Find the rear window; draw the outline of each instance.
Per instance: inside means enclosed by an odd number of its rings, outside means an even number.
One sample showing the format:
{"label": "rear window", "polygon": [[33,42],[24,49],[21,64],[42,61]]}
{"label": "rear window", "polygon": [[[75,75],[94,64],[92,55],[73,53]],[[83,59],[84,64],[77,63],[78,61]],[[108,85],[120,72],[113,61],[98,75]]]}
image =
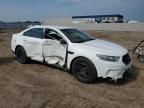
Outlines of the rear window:
{"label": "rear window", "polygon": [[37,38],[44,38],[44,32],[43,28],[35,28],[31,29],[23,33],[25,34],[22,35],[27,36]]}

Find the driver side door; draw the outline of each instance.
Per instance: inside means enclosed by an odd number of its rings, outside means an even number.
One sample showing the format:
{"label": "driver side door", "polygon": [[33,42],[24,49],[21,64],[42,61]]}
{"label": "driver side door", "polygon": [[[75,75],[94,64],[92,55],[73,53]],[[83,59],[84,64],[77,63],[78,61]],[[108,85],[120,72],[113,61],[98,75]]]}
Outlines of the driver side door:
{"label": "driver side door", "polygon": [[55,64],[61,66],[61,67],[64,66],[66,58],[67,43],[63,43],[62,45],[61,40],[63,40],[63,39],[57,31],[50,29],[45,29],[45,42],[43,44],[43,54],[45,61],[49,64]]}

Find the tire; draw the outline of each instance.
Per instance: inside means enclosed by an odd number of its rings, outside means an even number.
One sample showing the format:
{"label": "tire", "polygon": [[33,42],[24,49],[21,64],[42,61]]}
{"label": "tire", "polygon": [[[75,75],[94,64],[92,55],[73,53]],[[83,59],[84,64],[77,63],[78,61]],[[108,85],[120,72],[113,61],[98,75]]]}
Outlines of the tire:
{"label": "tire", "polygon": [[144,62],[144,56],[139,56],[138,59],[139,57],[139,62]]}
{"label": "tire", "polygon": [[29,62],[29,60],[23,47],[18,47],[16,50],[15,54],[16,54],[17,59],[20,63],[25,64]]}
{"label": "tire", "polygon": [[88,59],[83,57],[79,57],[81,58],[77,58],[77,59],[73,61],[71,70],[73,75],[81,82],[86,83],[90,83],[94,81],[97,77],[97,72],[95,67],[92,62]]}

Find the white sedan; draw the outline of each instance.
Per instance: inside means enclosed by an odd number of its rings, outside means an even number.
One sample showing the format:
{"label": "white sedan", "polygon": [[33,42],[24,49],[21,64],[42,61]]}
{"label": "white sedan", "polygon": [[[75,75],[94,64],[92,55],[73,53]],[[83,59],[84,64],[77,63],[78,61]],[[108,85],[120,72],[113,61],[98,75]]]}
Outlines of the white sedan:
{"label": "white sedan", "polygon": [[109,77],[116,81],[118,79],[122,78],[125,71],[130,68],[131,64],[131,59],[126,48],[114,43],[98,39],[95,39],[86,33],[79,30],[71,27],[57,26],[33,26],[19,33],[15,34],[13,34],[11,42],[11,48],[12,50],[15,54],[19,62],[23,64],[27,63],[31,60],[35,60],[38,61],[63,68],[68,70],[80,81],[85,83],[89,83],[94,81],[97,77],[107,78]]}

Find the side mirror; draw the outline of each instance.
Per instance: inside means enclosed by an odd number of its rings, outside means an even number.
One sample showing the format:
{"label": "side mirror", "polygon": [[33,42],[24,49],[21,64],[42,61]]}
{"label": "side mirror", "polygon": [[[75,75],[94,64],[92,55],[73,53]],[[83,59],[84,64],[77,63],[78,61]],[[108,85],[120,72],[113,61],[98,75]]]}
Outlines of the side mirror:
{"label": "side mirror", "polygon": [[65,40],[61,39],[60,42],[60,44],[67,44]]}

